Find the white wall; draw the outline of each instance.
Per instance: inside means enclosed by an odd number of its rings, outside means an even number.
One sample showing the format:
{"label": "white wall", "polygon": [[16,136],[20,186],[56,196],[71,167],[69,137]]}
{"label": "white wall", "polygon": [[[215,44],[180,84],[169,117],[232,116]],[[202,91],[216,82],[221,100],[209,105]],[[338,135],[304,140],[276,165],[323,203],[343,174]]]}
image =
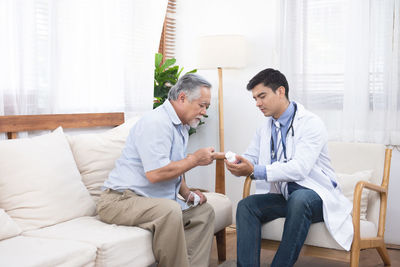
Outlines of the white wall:
{"label": "white wall", "polygon": [[[185,68],[184,72],[196,68],[197,50],[196,40],[199,36],[218,34],[243,34],[247,40],[249,45],[248,63],[246,68],[239,70],[223,70],[224,101],[225,151],[231,150],[240,154],[244,152],[262,118],[261,112],[256,108],[250,92],[246,90],[247,83],[257,72],[268,67],[278,68],[276,52],[278,45],[277,31],[278,25],[279,0],[251,0],[246,2],[235,0],[185,0],[178,2],[176,42],[176,52],[177,64]],[[190,137],[188,152],[193,152],[200,147],[214,146],[218,152],[218,114],[217,103],[218,75],[216,70],[199,70],[198,73],[210,81],[213,86],[211,106],[208,111],[209,117],[196,134]],[[400,153],[395,152],[392,164],[392,172],[390,184],[391,189],[389,197],[391,204],[388,211],[387,234],[387,242],[400,245],[400,231],[394,226],[400,224],[400,207],[393,204],[400,202],[400,196],[394,193],[393,188],[400,188],[399,178],[395,180],[400,172],[400,165],[396,170],[395,162],[400,160]],[[196,168],[187,173],[187,181],[190,186],[214,190],[215,180],[214,181],[215,164],[209,166]],[[241,200],[244,178],[235,177],[226,170],[226,193],[233,202],[233,214],[235,218],[237,201]]]}
{"label": "white wall", "polygon": [[400,189],[400,152],[394,148],[392,155],[391,168],[391,173],[389,183],[388,206],[386,222],[385,241],[390,244],[395,244],[400,245],[400,204],[400,195],[398,190]]}

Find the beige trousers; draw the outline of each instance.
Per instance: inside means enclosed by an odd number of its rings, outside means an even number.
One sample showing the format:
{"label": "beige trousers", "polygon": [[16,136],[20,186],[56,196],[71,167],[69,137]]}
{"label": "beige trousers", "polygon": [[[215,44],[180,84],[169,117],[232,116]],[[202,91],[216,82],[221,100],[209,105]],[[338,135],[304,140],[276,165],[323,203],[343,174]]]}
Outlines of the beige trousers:
{"label": "beige trousers", "polygon": [[190,209],[182,211],[180,205],[175,201],[167,199],[142,197],[137,195],[128,189],[122,193],[109,189],[102,193],[97,206],[97,210],[100,218],[103,222],[120,225],[133,226],[137,226],[150,231],[153,233],[153,252],[159,267],[182,267],[191,266],[195,267],[208,266],[214,229],[214,212],[212,207],[206,203]]}

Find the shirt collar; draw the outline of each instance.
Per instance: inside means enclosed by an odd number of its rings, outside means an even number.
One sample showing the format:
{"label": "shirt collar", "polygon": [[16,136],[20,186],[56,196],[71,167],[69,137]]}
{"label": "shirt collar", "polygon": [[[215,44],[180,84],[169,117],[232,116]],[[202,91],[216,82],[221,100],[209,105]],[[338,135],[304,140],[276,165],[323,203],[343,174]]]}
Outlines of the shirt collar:
{"label": "shirt collar", "polygon": [[177,114],[175,110],[169,100],[167,99],[162,105],[165,110],[172,121],[174,125],[181,125],[182,123]]}
{"label": "shirt collar", "polygon": [[[289,105],[282,115],[279,117],[277,121],[283,126],[287,125],[287,124],[292,116],[293,116],[295,108],[293,102],[290,102]],[[275,123],[276,119],[273,118],[274,123]]]}

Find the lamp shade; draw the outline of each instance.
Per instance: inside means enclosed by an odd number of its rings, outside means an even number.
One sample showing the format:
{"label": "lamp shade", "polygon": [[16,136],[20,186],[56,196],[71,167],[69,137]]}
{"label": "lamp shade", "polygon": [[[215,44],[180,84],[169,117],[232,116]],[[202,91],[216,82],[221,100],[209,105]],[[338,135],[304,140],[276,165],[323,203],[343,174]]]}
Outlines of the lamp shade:
{"label": "lamp shade", "polygon": [[197,67],[200,69],[208,69],[219,68],[217,67],[228,69],[243,68],[246,64],[246,43],[244,37],[241,35],[215,35],[211,36],[204,36],[199,38],[198,43],[198,61]]}

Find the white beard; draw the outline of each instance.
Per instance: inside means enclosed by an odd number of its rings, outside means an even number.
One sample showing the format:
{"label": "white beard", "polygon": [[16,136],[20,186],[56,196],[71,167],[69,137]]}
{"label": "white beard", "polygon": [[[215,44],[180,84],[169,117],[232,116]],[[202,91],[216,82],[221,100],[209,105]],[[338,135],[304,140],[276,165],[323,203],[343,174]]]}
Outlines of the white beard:
{"label": "white beard", "polygon": [[201,121],[201,120],[200,118],[196,118],[192,120],[188,123],[190,127],[195,128],[197,128]]}

